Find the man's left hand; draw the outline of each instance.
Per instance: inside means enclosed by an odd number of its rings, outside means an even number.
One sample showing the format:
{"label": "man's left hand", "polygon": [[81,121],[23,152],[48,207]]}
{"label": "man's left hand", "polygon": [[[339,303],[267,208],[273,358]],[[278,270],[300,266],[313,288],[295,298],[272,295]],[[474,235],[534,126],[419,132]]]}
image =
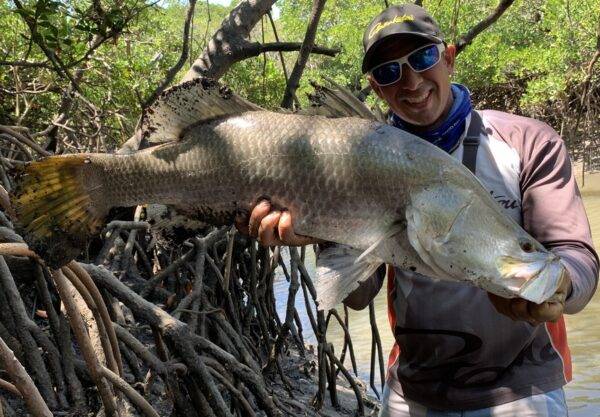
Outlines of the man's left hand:
{"label": "man's left hand", "polygon": [[572,284],[568,271],[564,269],[558,289],[550,301],[539,304],[520,298],[507,299],[488,292],[489,299],[499,313],[503,314],[514,320],[523,320],[528,322],[533,325],[538,325],[547,322],[556,322],[563,313],[567,296],[571,292]]}

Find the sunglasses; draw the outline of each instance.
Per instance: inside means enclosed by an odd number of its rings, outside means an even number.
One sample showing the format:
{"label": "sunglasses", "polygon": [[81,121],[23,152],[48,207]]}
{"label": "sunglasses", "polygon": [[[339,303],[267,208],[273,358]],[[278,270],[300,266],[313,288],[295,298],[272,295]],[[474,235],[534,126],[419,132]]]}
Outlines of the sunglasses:
{"label": "sunglasses", "polygon": [[437,64],[440,60],[441,54],[445,47],[443,43],[437,44],[429,44],[417,49],[406,55],[398,59],[385,62],[373,68],[370,73],[374,81],[380,86],[385,86],[393,84],[400,80],[402,76],[402,68],[403,64],[407,64],[412,70],[418,73],[428,70]]}

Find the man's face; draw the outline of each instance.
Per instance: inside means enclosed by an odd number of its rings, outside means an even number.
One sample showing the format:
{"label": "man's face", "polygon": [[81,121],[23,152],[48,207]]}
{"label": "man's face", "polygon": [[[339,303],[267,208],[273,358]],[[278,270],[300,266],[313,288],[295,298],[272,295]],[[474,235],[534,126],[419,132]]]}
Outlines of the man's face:
{"label": "man's face", "polygon": [[[434,127],[442,123],[444,118],[452,106],[452,99],[450,77],[454,67],[455,49],[453,45],[449,45],[436,65],[428,70],[418,73],[413,71],[408,65],[404,64],[402,68],[402,76],[400,80],[393,84],[381,87],[368,75],[369,82],[378,96],[387,102],[393,112],[406,122],[414,125],[426,127]],[[400,41],[393,39],[377,47],[377,64],[400,58],[430,42],[418,39],[404,39]]]}

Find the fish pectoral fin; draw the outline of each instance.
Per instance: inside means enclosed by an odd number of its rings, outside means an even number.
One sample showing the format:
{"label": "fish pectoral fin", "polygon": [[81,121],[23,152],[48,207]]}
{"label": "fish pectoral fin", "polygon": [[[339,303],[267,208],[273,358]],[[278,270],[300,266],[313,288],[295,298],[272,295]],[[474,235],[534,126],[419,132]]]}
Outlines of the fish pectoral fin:
{"label": "fish pectoral fin", "polygon": [[380,249],[384,249],[385,243],[387,240],[391,239],[395,236],[406,231],[406,221],[402,220],[393,223],[387,231],[382,235],[368,248],[356,259],[356,262],[360,262],[367,257]]}
{"label": "fish pectoral fin", "polygon": [[373,275],[377,269],[384,261],[371,255],[368,255],[361,258],[361,251],[347,246],[336,244],[321,251],[317,258],[316,278],[317,306],[318,310],[328,311],[336,306],[343,300],[363,282]]}

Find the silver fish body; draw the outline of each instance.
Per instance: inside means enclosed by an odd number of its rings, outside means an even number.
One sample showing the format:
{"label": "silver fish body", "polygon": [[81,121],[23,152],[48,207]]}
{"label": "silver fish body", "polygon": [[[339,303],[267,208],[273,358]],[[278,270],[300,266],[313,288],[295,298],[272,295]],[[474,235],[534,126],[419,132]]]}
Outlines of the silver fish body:
{"label": "silver fish body", "polygon": [[[172,205],[193,213],[199,218],[216,223],[231,223],[237,212],[250,209],[262,197],[268,197],[274,205],[290,211],[297,233],[342,244],[319,255],[318,275],[319,307],[325,309],[333,307],[384,263],[439,278],[465,281],[505,297],[519,296],[538,303],[546,300],[557,290],[564,268],[559,260],[506,215],[475,177],[460,163],[438,148],[413,135],[376,121],[357,118],[331,118],[264,111],[227,92],[193,84],[176,90],[148,114],[146,131],[152,140],[166,138],[166,143],[129,155],[89,154],[50,158],[29,168],[12,201],[24,221],[26,239],[41,250],[56,254],[57,259],[73,254],[63,248],[82,243],[72,235],[93,232],[111,207],[153,203]],[[49,204],[36,196],[48,197],[49,190],[40,194],[36,188],[41,180],[62,193]],[[63,190],[53,178],[62,178]],[[204,120],[194,120],[199,110]]]}
{"label": "silver fish body", "polygon": [[[170,143],[129,156],[91,156],[92,165],[102,166],[103,187],[97,190],[107,201],[107,207],[157,202],[174,205],[196,213],[200,218],[215,222],[230,222],[237,211],[250,209],[260,197],[268,197],[274,205],[291,211],[295,232],[349,246],[361,252],[373,247],[368,254],[372,265],[383,262],[438,278],[467,281],[502,296],[524,296],[537,302],[547,299],[553,292],[562,267],[557,258],[502,212],[498,205],[473,175],[449,155],[419,138],[381,123],[355,118],[334,119],[259,111],[254,111],[188,129],[180,142]],[[335,293],[321,296],[322,305],[331,306],[340,301],[357,283],[344,280],[337,284],[334,291],[324,282],[322,292]],[[539,282],[534,290],[524,291],[532,282]]]}

